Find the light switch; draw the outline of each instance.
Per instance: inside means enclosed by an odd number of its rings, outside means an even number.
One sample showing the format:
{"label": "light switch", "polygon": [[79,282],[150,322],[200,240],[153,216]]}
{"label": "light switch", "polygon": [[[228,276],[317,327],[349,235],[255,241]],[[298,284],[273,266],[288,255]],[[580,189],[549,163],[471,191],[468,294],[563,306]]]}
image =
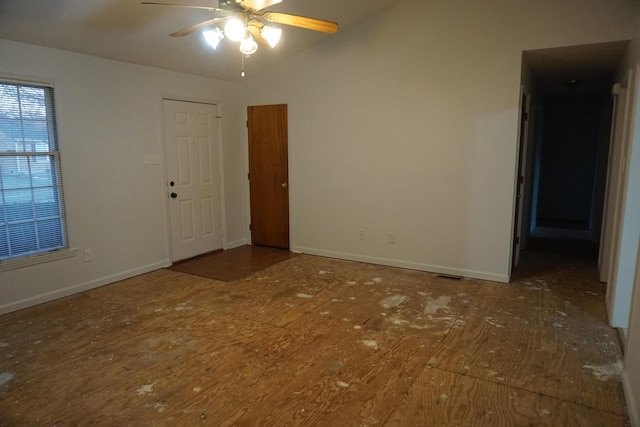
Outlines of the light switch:
{"label": "light switch", "polygon": [[159,165],[160,163],[160,156],[157,154],[146,154],[144,157],[144,164],[147,165]]}

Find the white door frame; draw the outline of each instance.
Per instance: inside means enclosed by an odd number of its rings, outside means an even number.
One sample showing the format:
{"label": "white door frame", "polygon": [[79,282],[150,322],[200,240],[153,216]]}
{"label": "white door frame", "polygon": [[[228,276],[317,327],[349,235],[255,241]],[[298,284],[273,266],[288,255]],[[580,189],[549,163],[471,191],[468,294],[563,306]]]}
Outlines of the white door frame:
{"label": "white door frame", "polygon": [[615,244],[620,214],[621,196],[622,162],[625,132],[625,122],[628,115],[628,99],[627,80],[623,82],[615,84],[612,89],[613,104],[610,137],[606,187],[600,243],[598,265],[600,282],[609,282],[611,266],[615,258]]}
{"label": "white door frame", "polygon": [[[523,228],[523,224],[525,203],[525,196],[530,196],[526,190],[528,183],[527,176],[529,133],[529,128],[531,124],[531,116],[530,111],[531,99],[531,95],[524,85],[521,84],[519,109],[517,149],[516,156],[516,177],[514,199],[514,211],[517,202],[518,206],[518,211],[514,212],[515,232],[512,238],[516,241],[515,245],[512,239],[512,249],[514,252],[510,261],[511,263],[510,269],[518,265],[522,242]],[[522,105],[523,97],[526,97],[526,105]],[[515,200],[518,196],[518,191],[520,191],[520,200]],[[524,124],[523,121],[523,106],[524,108]]]}
{"label": "white door frame", "polygon": [[218,121],[217,131],[218,142],[218,157],[220,176],[220,195],[222,234],[222,249],[227,250],[227,238],[225,181],[223,147],[223,133],[222,106],[220,102],[206,99],[198,99],[169,96],[161,96],[159,104],[159,112],[161,119],[161,151],[163,159],[163,176],[162,189],[165,202],[166,244],[170,265],[174,263],[174,257],[171,238],[172,228],[170,213],[170,197],[167,160],[165,127],[164,118],[164,101],[175,101],[189,103],[194,103],[212,105],[216,107],[216,118]]}

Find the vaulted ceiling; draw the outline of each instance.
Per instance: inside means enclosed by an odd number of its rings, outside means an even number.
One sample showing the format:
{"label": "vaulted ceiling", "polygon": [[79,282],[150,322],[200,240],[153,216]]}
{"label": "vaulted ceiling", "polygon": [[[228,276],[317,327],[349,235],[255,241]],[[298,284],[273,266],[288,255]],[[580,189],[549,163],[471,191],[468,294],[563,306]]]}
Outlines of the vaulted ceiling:
{"label": "vaulted ceiling", "polygon": [[[240,80],[241,56],[236,43],[225,41],[215,50],[204,43],[201,33],[194,33],[184,37],[169,37],[171,33],[211,18],[217,14],[205,10],[144,5],[137,0],[1,0],[0,5],[0,38],[91,55],[104,58],[227,80]],[[266,10],[283,12],[337,22],[342,30],[400,1],[400,0],[284,0],[279,4],[272,6]],[[280,44],[274,49],[263,47],[245,61],[246,74],[256,74],[274,64],[333,35],[282,25],[283,35]],[[177,0],[172,3],[214,7],[218,5],[218,0]]]}

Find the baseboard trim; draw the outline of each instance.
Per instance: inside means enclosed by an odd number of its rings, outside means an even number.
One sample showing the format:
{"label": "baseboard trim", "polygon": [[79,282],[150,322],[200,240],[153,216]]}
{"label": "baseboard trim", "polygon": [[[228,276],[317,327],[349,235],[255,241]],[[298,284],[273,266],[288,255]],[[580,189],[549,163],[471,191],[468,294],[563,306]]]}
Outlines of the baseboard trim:
{"label": "baseboard trim", "polygon": [[636,427],[640,426],[640,401],[634,394],[632,389],[627,371],[623,369],[622,378],[622,384],[625,398],[629,414],[631,425],[632,426]]}
{"label": "baseboard trim", "polygon": [[296,246],[291,248],[292,252],[321,256],[331,258],[375,264],[408,269],[448,275],[457,276],[504,283],[509,283],[509,276],[499,274],[470,270],[453,268],[442,266],[411,262],[401,260],[367,256],[356,254],[337,252],[305,247]]}
{"label": "baseboard trim", "polygon": [[0,306],[0,315],[27,308],[40,304],[48,302],[113,283],[122,280],[153,271],[170,266],[171,262],[167,259],[162,261],[100,278],[38,295],[1,305]]}

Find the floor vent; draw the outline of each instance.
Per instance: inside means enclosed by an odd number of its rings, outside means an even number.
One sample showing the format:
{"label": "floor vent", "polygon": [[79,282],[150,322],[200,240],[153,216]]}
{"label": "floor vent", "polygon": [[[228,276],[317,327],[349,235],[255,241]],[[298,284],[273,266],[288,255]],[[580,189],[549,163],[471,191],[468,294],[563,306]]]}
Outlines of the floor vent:
{"label": "floor vent", "polygon": [[439,274],[438,277],[451,280],[460,280],[463,278],[460,276],[449,275],[443,274]]}

